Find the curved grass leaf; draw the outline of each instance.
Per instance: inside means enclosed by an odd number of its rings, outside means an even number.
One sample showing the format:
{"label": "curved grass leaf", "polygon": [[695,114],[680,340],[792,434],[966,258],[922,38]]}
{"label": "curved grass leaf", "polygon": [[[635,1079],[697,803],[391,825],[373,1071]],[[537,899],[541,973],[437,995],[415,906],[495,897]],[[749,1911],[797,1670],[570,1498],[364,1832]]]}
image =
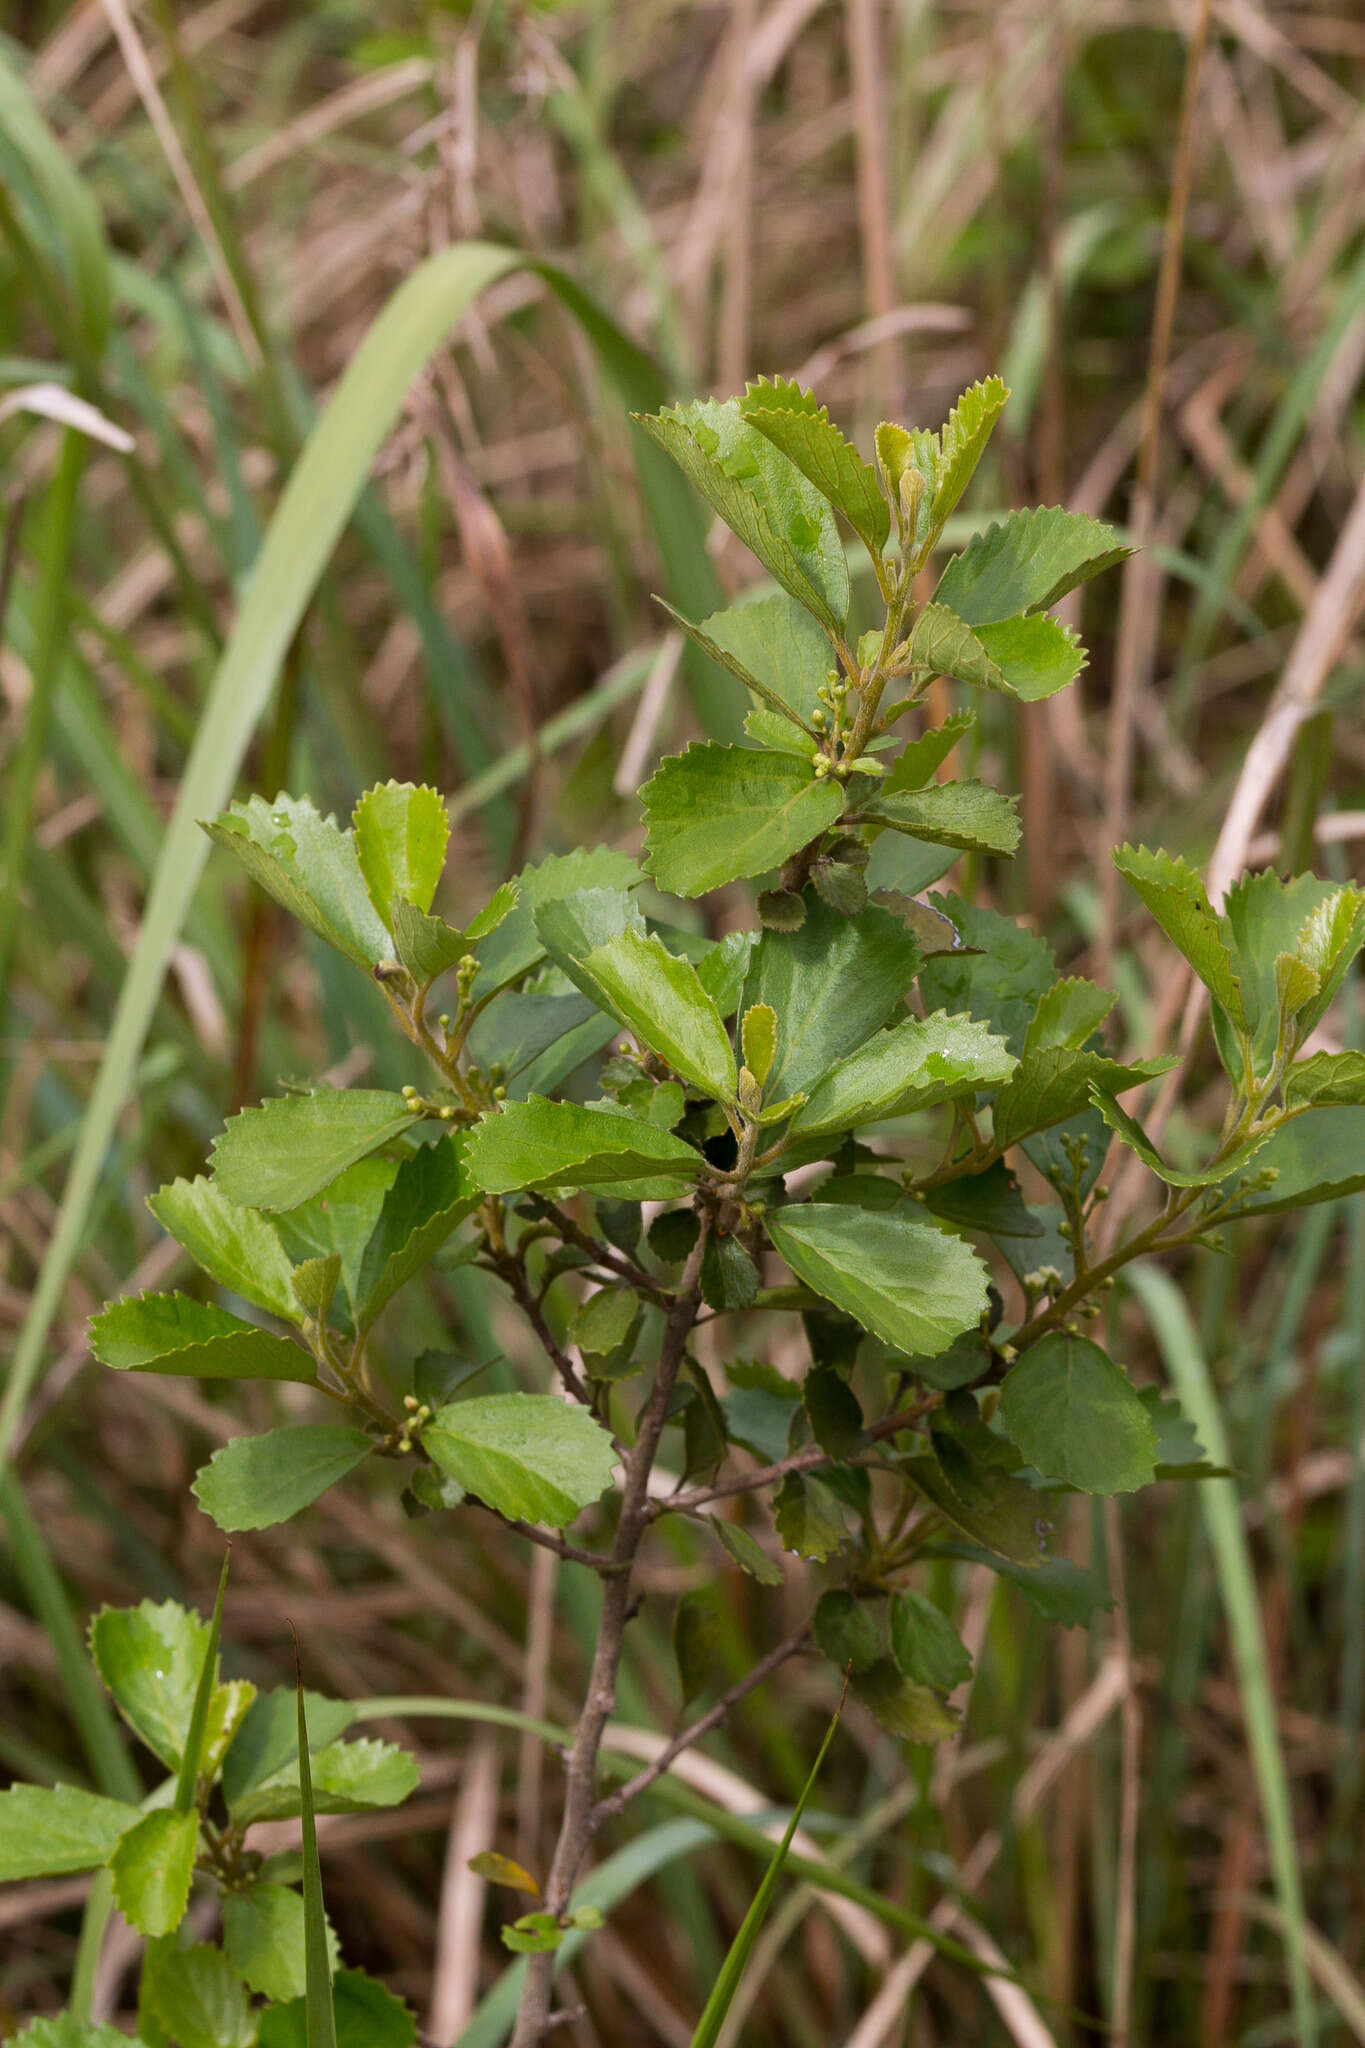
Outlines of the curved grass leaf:
{"label": "curved grass leaf", "polygon": [[304,1915],[305,1973],[305,2048],[337,2048],[329,1932],[323,1896],[316,1828],[305,1695],[300,1676],[296,1683],[299,1808],[302,1826],[302,1887]]}

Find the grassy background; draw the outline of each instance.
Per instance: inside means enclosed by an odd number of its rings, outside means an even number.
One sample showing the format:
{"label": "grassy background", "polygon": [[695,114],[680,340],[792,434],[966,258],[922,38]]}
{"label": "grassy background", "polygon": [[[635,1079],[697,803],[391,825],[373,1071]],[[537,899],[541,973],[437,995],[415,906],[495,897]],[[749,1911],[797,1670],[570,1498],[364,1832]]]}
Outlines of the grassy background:
{"label": "grassy background", "polygon": [[[1105,847],[1131,833],[1207,862],[1245,755],[1289,663],[1315,697],[1253,831],[1252,862],[1358,874],[1365,774],[1351,518],[1365,473],[1365,28],[1350,2],[850,0],[417,9],[26,0],[0,23],[0,398],[47,381],[81,394],[134,440],[131,455],[0,410],[5,911],[0,916],[0,1327],[19,1339],[130,957],[194,737],[267,524],[313,416],[393,290],[436,250],[482,236],[561,262],[654,358],[667,390],[731,390],[761,371],[801,375],[863,437],[883,415],[933,424],[970,379],[999,367],[1016,394],[972,497],[977,513],[1042,498],[1144,526],[1145,567],[1084,593],[1092,666],[1066,700],[1028,712],[987,704],[978,771],[1024,789],[1027,856],[975,884],[1045,927],[1063,964],[1115,977],[1124,1042],[1150,1050],[1179,1036],[1170,955],[1105,887]],[[1075,1553],[1105,1562],[1121,1604],[1092,1637],[1047,1629],[997,1581],[954,1566],[941,1585],[979,1657],[959,1744],[908,1756],[851,1711],[820,1783],[833,1852],[911,1911],[960,1902],[957,1935],[1018,1965],[1030,1995],[1001,1994],[797,1893],[774,1924],[747,2038],[776,2045],[1091,2042],[1101,2014],[1136,2041],[1267,2044],[1292,2038],[1280,1896],[1297,1861],[1323,2041],[1365,2040],[1365,1891],[1360,1872],[1365,1675],[1365,1214],[1359,1202],[1259,1226],[1177,1272],[1189,1318],[1115,1310],[1131,1370],[1215,1390],[1238,1476],[1233,1513],[1173,1487],[1070,1530]],[[471,908],[521,854],[635,832],[634,790],[659,752],[726,714],[679,660],[649,591],[746,582],[753,568],[638,473],[610,339],[523,270],[494,283],[414,385],[250,737],[239,788],[302,791],[343,814],[371,779],[430,779],[456,798],[450,915]],[[226,1110],[294,1074],[398,1083],[412,1076],[363,980],[299,940],[214,856],[192,900],[18,1425],[0,1576],[0,1769],[112,1788],[130,1766],[82,1673],[78,1628],[103,1600],[212,1599],[220,1545],[186,1488],[209,1449],[289,1396],[101,1376],[84,1347],[84,1317],[110,1293],[185,1279],[140,1197],[200,1162]],[[406,1527],[390,1490],[347,1487],[289,1529],[236,1543],[224,1632],[233,1669],[281,1677],[295,1620],[312,1684],[353,1695],[440,1694],[569,1717],[581,1683],[593,1588],[470,1516]],[[445,2042],[501,1972],[500,1914],[463,1863],[492,1837],[535,1861],[554,1812],[554,1761],[488,1724],[382,1720],[422,1748],[424,1789],[410,1809],[325,1830],[329,1902],[351,1959],[384,1972]],[[751,1850],[689,1839],[657,1799],[623,1829],[634,1887],[576,1964],[576,2046],[685,2042],[756,1876]],[[793,1797],[830,1709],[828,1677],[801,1669],[709,1746],[708,1791],[742,1812]],[[0,1897],[0,2026],[59,2004],[75,1957],[83,1880]],[[650,1563],[621,1714],[667,1728],[675,1715],[670,1599],[709,1570],[682,1538]],[[525,1354],[515,1322],[454,1273],[411,1309],[401,1340]],[[727,1583],[721,1664],[736,1673],[780,1636],[810,1595],[794,1571],[785,1595]],[[1293,1826],[1267,1833],[1250,1758],[1257,1733],[1284,1757]],[[1179,286],[1165,376],[1153,375],[1158,266],[1171,216]],[[1196,1153],[1216,1095],[1202,1054],[1167,1141]],[[127,2011],[134,1947],[112,1940],[96,1974],[99,2011]],[[1176,168],[1187,53],[1207,22],[1185,183]],[[60,149],[15,115],[20,77]],[[1235,1604],[1249,1555],[1261,1627]]]}

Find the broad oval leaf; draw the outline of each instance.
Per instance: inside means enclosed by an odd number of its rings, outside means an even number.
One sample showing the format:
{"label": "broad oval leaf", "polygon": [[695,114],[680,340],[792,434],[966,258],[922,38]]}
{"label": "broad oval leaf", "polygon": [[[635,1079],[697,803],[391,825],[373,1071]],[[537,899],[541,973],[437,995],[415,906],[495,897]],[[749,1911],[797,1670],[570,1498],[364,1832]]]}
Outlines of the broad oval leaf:
{"label": "broad oval leaf", "polygon": [[210,1641],[210,1625],[175,1602],[144,1601],[134,1608],[103,1608],[90,1623],[89,1642],[96,1668],[128,1724],[169,1770],[178,1768],[190,1731],[196,1693]]}
{"label": "broad oval leaf", "polygon": [[235,804],[205,828],[212,840],[236,854],[254,880],[287,911],[332,946],[368,970],[391,953],[388,934],[366,891],[353,837],[330,817],[322,818],[310,801],[281,794],[271,804],[259,797]]}
{"label": "broad oval leaf", "polygon": [[869,1039],[902,1004],[920,962],[920,945],[898,917],[873,907],[848,920],[817,900],[808,902],[805,924],[796,932],[764,931],[753,952],[742,998],[746,1007],[766,1002],[779,1019],[776,1057],[765,1088],[766,1096],[776,1103],[795,1093],[811,1092],[837,1062]]}
{"label": "broad oval leaf", "polygon": [[1021,615],[1046,610],[1071,590],[1134,553],[1113,528],[1082,515],[1051,506],[1016,511],[973,538],[965,550],[950,561],[934,594],[935,603],[949,607],[972,628]]}
{"label": "broad oval leaf", "polygon": [[438,793],[429,787],[391,782],[367,790],[356,807],[353,824],[358,862],[372,904],[385,926],[391,929],[394,899],[402,899],[423,914],[428,913],[443,869],[450,828],[446,806]]}
{"label": "broad oval leaf", "polygon": [[917,1591],[900,1591],[892,1597],[889,1614],[889,1633],[893,1659],[904,1676],[939,1693],[948,1693],[971,1676],[973,1659],[950,1621],[934,1603]]}
{"label": "broad oval leaf", "polygon": [[259,1211],[231,1201],[214,1181],[202,1176],[193,1180],[177,1179],[147,1199],[152,1214],[218,1284],[287,1321],[297,1320],[297,1306],[291,1284],[291,1261],[274,1225]]}
{"label": "broad oval leaf", "polygon": [[683,897],[696,897],[731,881],[767,873],[835,823],[844,809],[844,790],[835,780],[815,780],[811,765],[791,755],[707,743],[690,745],[683,754],[666,758],[641,792],[647,827],[647,869],[663,889]]}
{"label": "broad oval leaf", "polygon": [[1086,653],[1077,635],[1058,620],[1043,612],[980,625],[975,629],[978,643],[999,671],[1003,690],[1024,702],[1043,701],[1070,685],[1086,666]]}
{"label": "broad oval leaf", "polygon": [[216,1452],[191,1484],[200,1505],[225,1532],[262,1528],[290,1519],[363,1461],[374,1447],[374,1439],[364,1430],[331,1425],[287,1425],[258,1436],[239,1436]]}
{"label": "broad oval leaf", "polygon": [[102,1311],[90,1324],[90,1345],[96,1358],[111,1369],[148,1371],[203,1378],[291,1380],[310,1384],[316,1380],[316,1361],[295,1342],[256,1327],[212,1305],[173,1293],[123,1298]]}
{"label": "broad oval leaf", "polygon": [[142,2004],[180,2048],[254,2048],[257,2025],[245,1984],[224,1951],[204,1943],[186,1948],[161,1940],[150,1946],[144,1966]]}
{"label": "broad oval leaf", "polygon": [[326,1089],[310,1095],[275,1097],[232,1118],[214,1142],[212,1162],[213,1181],[231,1200],[266,1211],[289,1211],[312,1199],[351,1166],[408,1130],[419,1118],[402,1095],[380,1090]]}
{"label": "broad oval leaf", "polygon": [[829,636],[800,604],[782,592],[738,602],[695,626],[666,604],[665,609],[710,657],[737,677],[759,701],[745,721],[749,736],[784,750],[809,755],[817,736],[811,717],[818,705],[817,692],[825,682],[832,662]]}
{"label": "broad oval leaf", "polygon": [[866,1123],[905,1114],[1007,1082],[1018,1064],[1001,1039],[972,1018],[939,1012],[925,1020],[911,1017],[879,1034],[837,1064],[793,1117],[792,1133],[808,1136],[852,1129]]}
{"label": "broad oval leaf", "polygon": [[135,1806],[69,1786],[44,1787],[18,1783],[0,1792],[0,1882],[70,1874],[105,1866],[125,1832],[140,1818]]}
{"label": "broad oval leaf", "polygon": [[141,1933],[152,1938],[170,1934],[179,1926],[186,1910],[198,1843],[199,1817],[196,1810],[182,1813],[161,1809],[146,1814],[122,1838],[109,1861],[116,1899],[123,1916]]}
{"label": "broad oval leaf", "polygon": [[[232,1966],[250,1989],[273,2001],[285,2002],[304,1995],[305,1986],[304,1927],[303,1903],[299,1893],[286,1885],[266,1881],[227,1895],[222,1907],[224,1948]],[[330,1944],[334,1965],[338,1954],[334,1935]]]}
{"label": "broad oval leaf", "polygon": [[663,1187],[665,1199],[704,1169],[701,1155],[683,1141],[640,1117],[532,1097],[523,1102],[509,1102],[486,1118],[467,1135],[466,1163],[473,1178],[486,1192],[504,1194],[545,1187],[582,1187],[645,1184]]}
{"label": "broad oval leaf", "polygon": [[999,1412],[1005,1430],[1025,1460],[1046,1478],[1062,1481],[1086,1493],[1108,1495],[1139,1489],[1153,1479],[1157,1439],[1151,1418],[1126,1376],[1094,1342],[1063,1332],[1051,1332],[1031,1347],[1003,1378]]}
{"label": "broad oval leaf", "polygon": [[585,972],[615,1015],[680,1077],[721,1102],[733,1102],[736,1085],[735,1057],[719,1011],[691,963],[669,952],[657,936],[626,930],[593,949],[583,962]]}
{"label": "broad oval leaf", "polygon": [[[367,1738],[310,1747],[311,1788],[314,1813],[352,1813],[391,1807],[401,1803],[418,1787],[419,1773],[414,1758],[397,1744]],[[298,1817],[302,1807],[302,1790],[297,1741],[290,1762],[237,1798],[232,1808],[234,1820],[242,1823]]]}
{"label": "broad oval leaf", "polygon": [[773,1211],[765,1221],[771,1239],[798,1278],[900,1352],[933,1357],[979,1320],[987,1305],[985,1266],[961,1240],[926,1223],[892,1213],[876,1213],[833,1205],[811,1203]]}
{"label": "broad oval leaf", "polygon": [[555,1396],[519,1393],[467,1399],[442,1408],[423,1432],[422,1442],[439,1469],[504,1516],[563,1527],[600,1498],[610,1484],[618,1456],[608,1434],[581,1408],[571,1407]]}
{"label": "broad oval leaf", "polygon": [[357,1287],[357,1326],[366,1330],[393,1295],[421,1269],[464,1219],[474,1212],[482,1193],[467,1170],[464,1154],[466,1141],[462,1135],[450,1135],[418,1148],[400,1166],[363,1254]]}

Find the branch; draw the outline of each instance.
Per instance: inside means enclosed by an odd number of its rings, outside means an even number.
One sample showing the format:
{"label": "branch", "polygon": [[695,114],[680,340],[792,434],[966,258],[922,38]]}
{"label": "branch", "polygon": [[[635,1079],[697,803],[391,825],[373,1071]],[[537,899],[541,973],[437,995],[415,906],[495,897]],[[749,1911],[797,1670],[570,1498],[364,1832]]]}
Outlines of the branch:
{"label": "branch", "polygon": [[615,1573],[622,1569],[621,1565],[608,1556],[581,1548],[567,1542],[541,1526],[516,1517],[508,1516],[476,1495],[469,1495],[469,1504],[483,1509],[505,1526],[564,1560],[580,1564],[600,1573]]}
{"label": "branch", "polygon": [[562,1383],[575,1400],[591,1411],[594,1405],[590,1391],[567,1353],[555,1338],[527,1281],[523,1264],[514,1254],[496,1260],[496,1268],[527,1318],[538,1340],[554,1365]]}
{"label": "branch", "polygon": [[[667,1512],[688,1513],[715,1500],[752,1491],[782,1480],[791,1474],[815,1470],[832,1463],[859,1464],[866,1453],[862,1451],[847,1459],[838,1459],[815,1444],[809,1444],[780,1461],[751,1471],[734,1474],[712,1484],[649,1503],[648,1513],[651,1520]],[[924,1415],[941,1404],[942,1395],[936,1391],[864,1430],[865,1449],[919,1423]]]}
{"label": "branch", "polygon": [[810,1633],[810,1623],[806,1622],[778,1645],[716,1701],[706,1713],[675,1737],[650,1764],[615,1792],[598,1802],[592,1816],[594,1828],[620,1813],[624,1807],[670,1769],[676,1758],[721,1724],[737,1704],[802,1648]]}

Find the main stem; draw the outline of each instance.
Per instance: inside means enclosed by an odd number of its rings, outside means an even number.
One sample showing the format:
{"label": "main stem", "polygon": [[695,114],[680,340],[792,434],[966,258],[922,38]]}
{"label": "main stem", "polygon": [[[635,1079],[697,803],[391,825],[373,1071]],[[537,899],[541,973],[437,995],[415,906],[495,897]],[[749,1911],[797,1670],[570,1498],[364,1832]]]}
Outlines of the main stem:
{"label": "main stem", "polygon": [[[562,1916],[594,1833],[596,1766],[603,1735],[615,1705],[615,1689],[632,1602],[632,1566],[650,1519],[648,1485],[677,1375],[700,1301],[699,1277],[711,1221],[703,1212],[700,1231],[667,1316],[657,1375],[640,1419],[635,1443],[625,1458],[625,1481],[611,1561],[617,1569],[603,1576],[603,1602],[587,1691],[566,1768],[563,1812],[558,1840],[543,1894],[544,1910]],[[553,1975],[553,1954],[532,1954],[510,2048],[539,2048],[549,2022]]]}

